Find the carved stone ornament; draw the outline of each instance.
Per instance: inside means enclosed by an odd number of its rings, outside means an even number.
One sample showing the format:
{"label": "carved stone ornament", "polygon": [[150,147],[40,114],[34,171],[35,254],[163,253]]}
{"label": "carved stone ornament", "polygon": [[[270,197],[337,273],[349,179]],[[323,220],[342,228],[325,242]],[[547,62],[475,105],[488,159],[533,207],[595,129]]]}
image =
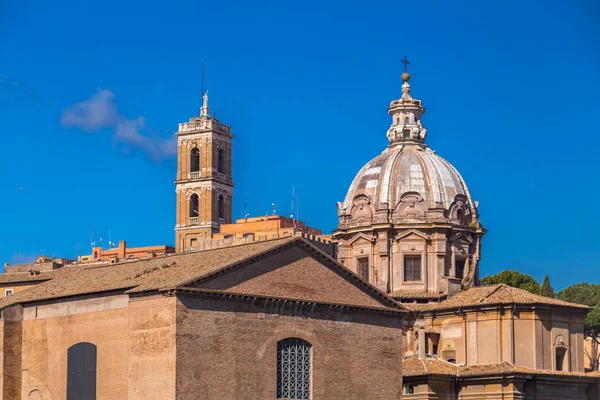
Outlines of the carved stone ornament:
{"label": "carved stone ornament", "polygon": [[425,216],[426,207],[423,198],[419,193],[415,192],[405,192],[401,197],[399,202],[396,207],[395,214],[396,217],[405,218],[424,218]]}
{"label": "carved stone ornament", "polygon": [[351,212],[352,221],[361,223],[366,222],[372,221],[373,215],[373,209],[368,196],[364,195],[359,195],[354,198],[353,202],[353,206]]}

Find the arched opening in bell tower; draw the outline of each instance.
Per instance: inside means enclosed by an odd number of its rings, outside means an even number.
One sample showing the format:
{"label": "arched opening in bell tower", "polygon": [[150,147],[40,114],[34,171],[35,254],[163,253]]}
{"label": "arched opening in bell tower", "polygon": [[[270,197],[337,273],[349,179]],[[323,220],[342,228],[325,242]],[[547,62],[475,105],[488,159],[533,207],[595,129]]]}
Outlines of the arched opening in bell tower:
{"label": "arched opening in bell tower", "polygon": [[190,218],[195,218],[199,216],[199,196],[195,193],[191,195],[190,200]]}
{"label": "arched opening in bell tower", "polygon": [[224,221],[225,217],[225,204],[223,195],[219,195],[218,200],[218,217],[221,221],[222,218]]}
{"label": "arched opening in bell tower", "polygon": [[218,150],[217,165],[217,171],[220,173],[225,173],[225,160],[223,148]]}
{"label": "arched opening in bell tower", "polygon": [[190,171],[193,172],[199,172],[200,170],[200,153],[198,148],[196,147],[195,147],[191,150],[190,155]]}

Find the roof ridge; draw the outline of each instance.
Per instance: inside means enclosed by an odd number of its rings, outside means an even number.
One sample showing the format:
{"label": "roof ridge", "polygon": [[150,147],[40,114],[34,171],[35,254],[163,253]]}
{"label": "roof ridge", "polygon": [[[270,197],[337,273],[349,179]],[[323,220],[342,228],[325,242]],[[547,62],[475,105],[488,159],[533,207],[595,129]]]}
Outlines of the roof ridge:
{"label": "roof ridge", "polygon": [[[478,303],[480,303],[491,296],[492,295],[505,286],[504,284],[498,284],[494,289],[485,295],[478,299]],[[489,286],[492,287],[492,285]],[[511,297],[512,299],[512,294]]]}
{"label": "roof ridge", "polygon": [[429,368],[428,368],[426,363],[423,359],[419,358],[418,358],[421,363],[422,363],[426,373],[428,374],[430,373]]}
{"label": "roof ridge", "polygon": [[[233,267],[264,256],[269,253],[273,251],[279,250],[286,246],[299,241],[303,239],[300,237],[290,237],[292,238],[278,239],[274,239],[273,241],[277,240],[281,240],[281,243],[268,248],[255,254],[236,261],[231,262],[217,269],[206,274],[203,274],[179,283],[173,287],[165,288],[166,289],[174,289],[177,287],[181,287],[189,285],[195,282],[212,276],[219,273],[227,270]],[[223,247],[221,249],[225,249],[228,247]]]}

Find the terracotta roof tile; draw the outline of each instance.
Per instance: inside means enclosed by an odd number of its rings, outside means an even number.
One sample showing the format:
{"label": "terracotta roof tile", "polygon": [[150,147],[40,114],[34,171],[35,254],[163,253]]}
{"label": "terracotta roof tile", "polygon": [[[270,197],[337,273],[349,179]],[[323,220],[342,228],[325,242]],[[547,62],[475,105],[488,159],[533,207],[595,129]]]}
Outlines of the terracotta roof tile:
{"label": "terracotta roof tile", "polygon": [[415,356],[403,359],[403,376],[416,376],[432,374],[433,375],[437,375],[456,376],[458,371],[456,365],[440,359],[429,358],[421,359]]}
{"label": "terracotta roof tile", "polygon": [[600,377],[600,374],[590,373],[572,372],[545,370],[541,370],[512,364],[508,362],[502,362],[504,363],[476,365],[463,365],[458,367],[458,374],[460,377],[479,376],[509,374],[524,374],[539,375],[577,377],[589,377],[593,378]]}
{"label": "terracotta roof tile", "polygon": [[[150,259],[138,260],[114,264],[89,265],[83,264],[78,265],[73,273],[63,274],[53,279],[0,300],[0,308],[13,304],[100,292],[133,289],[140,291],[154,290],[162,288],[174,288],[191,279],[198,278],[225,266],[260,254],[297,239],[295,238],[285,238],[268,241],[263,241],[217,249],[183,254],[162,256]],[[55,271],[74,267],[68,266]]]}
{"label": "terracotta roof tile", "polygon": [[439,359],[433,358],[420,359],[416,356],[403,359],[403,376],[407,377],[429,375],[440,375],[461,377],[482,376],[493,376],[507,374],[518,374],[541,375],[554,376],[579,377],[600,378],[600,372],[596,371],[587,373],[541,370],[515,365],[507,362],[492,364],[470,365],[455,365]]}
{"label": "terracotta roof tile", "polygon": [[398,298],[409,299],[439,299],[448,295],[445,293],[441,293],[419,292],[409,292],[398,290],[389,294],[390,297],[400,299]]}
{"label": "terracotta roof tile", "polygon": [[[164,289],[176,289],[213,274],[295,242],[301,242],[334,264],[342,271],[352,275],[354,274],[304,239],[296,237],[278,239],[256,242],[221,248],[189,253],[162,256],[150,259],[137,260],[114,264],[89,265],[85,264],[65,267],[55,271],[58,277],[10,296],[0,299],[0,308],[15,304],[88,294],[121,290],[130,293],[134,293]],[[365,285],[391,309],[398,310],[405,310],[400,304],[369,284],[357,279]],[[68,268],[71,273],[57,273]]]}
{"label": "terracotta roof tile", "polygon": [[584,305],[571,303],[530,293],[530,292],[503,284],[497,284],[470,288],[460,292],[444,301],[421,304],[402,303],[406,308],[416,311],[433,311],[451,309],[461,307],[465,307],[483,305],[508,304],[525,304],[538,305],[542,304],[575,308],[579,308],[584,310],[590,308]]}

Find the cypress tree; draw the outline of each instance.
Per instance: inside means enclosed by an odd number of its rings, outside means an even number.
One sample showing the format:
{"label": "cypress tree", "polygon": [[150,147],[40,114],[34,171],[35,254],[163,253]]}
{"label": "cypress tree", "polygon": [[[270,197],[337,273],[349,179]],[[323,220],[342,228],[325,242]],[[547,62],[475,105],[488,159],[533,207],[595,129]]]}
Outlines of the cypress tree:
{"label": "cypress tree", "polygon": [[550,283],[550,280],[548,275],[546,274],[543,281],[540,292],[541,295],[546,297],[553,298],[555,297],[554,291]]}

